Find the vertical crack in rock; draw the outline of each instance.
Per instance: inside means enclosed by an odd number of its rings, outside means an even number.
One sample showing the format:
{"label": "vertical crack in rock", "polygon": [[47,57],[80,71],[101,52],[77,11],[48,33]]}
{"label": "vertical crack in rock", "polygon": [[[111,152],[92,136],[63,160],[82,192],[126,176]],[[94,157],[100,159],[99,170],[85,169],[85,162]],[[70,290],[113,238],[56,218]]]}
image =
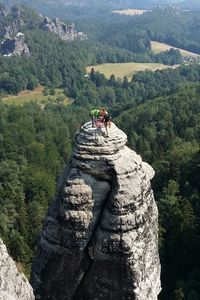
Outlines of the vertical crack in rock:
{"label": "vertical crack in rock", "polygon": [[140,156],[125,146],[127,139],[126,135],[113,124],[109,132],[109,138],[104,136],[102,131],[92,127],[90,122],[82,126],[75,138],[75,146],[70,165],[64,173],[59,188],[59,193],[52,202],[46,219],[33,266],[31,280],[35,293],[36,299],[65,300],[156,300],[160,290],[160,265],[158,253],[158,213],[150,183],[151,178],[155,175],[153,169],[147,164],[142,161]]}
{"label": "vertical crack in rock", "polygon": [[[92,267],[93,261],[89,253],[90,246],[93,244],[95,237],[96,232],[102,216],[105,208],[107,204],[109,197],[110,192],[110,189],[107,196],[102,203],[102,205],[100,213],[95,226],[91,235],[91,237],[88,243],[85,248],[86,258],[87,256],[86,260],[88,260],[85,265],[85,261],[82,262],[84,267],[87,264],[87,268],[85,268],[85,272],[83,272],[81,278],[80,276],[78,281],[79,283],[73,295],[72,299],[75,300],[81,299],[82,288],[82,284],[84,281],[84,280],[89,272],[90,268]],[[113,176],[114,178],[116,177],[114,176]],[[113,182],[113,179],[112,180]],[[112,184],[111,185],[112,187]]]}

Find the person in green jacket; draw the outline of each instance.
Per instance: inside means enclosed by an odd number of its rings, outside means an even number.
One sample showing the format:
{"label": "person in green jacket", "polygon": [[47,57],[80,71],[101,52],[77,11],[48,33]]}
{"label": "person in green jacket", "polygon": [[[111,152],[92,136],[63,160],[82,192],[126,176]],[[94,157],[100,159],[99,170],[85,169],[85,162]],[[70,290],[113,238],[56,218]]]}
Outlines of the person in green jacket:
{"label": "person in green jacket", "polygon": [[101,110],[97,109],[92,109],[94,110],[91,110],[90,114],[92,118],[92,127],[95,127],[95,123],[98,118],[99,118]]}

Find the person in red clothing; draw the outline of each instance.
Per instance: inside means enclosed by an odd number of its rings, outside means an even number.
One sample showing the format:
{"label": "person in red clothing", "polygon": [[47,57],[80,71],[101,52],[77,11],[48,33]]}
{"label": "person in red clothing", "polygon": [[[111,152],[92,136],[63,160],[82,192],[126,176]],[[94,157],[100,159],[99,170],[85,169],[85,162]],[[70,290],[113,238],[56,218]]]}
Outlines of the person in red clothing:
{"label": "person in red clothing", "polygon": [[99,114],[99,118],[101,118],[103,120],[104,119],[107,114],[108,116],[108,112],[104,109],[101,109]]}

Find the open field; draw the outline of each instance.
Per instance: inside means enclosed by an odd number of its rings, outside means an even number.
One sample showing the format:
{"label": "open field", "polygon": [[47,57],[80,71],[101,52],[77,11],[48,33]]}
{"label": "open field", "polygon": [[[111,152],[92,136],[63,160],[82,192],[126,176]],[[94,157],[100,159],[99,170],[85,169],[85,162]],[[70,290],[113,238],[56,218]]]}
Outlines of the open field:
{"label": "open field", "polygon": [[123,10],[117,10],[112,12],[115,13],[122,15],[140,15],[147,11],[148,10],[134,9],[127,9]]}
{"label": "open field", "polygon": [[168,49],[172,48],[180,50],[181,54],[184,56],[196,57],[199,56],[198,54],[194,53],[178,48],[174,47],[164,43],[162,43],[155,41],[151,41],[151,46],[152,50],[154,53],[158,53],[160,52],[170,50]]}
{"label": "open field", "polygon": [[55,95],[50,95],[48,92],[48,95],[45,95],[44,92],[44,88],[43,86],[39,86],[32,91],[26,90],[21,92],[17,95],[11,95],[4,97],[3,97],[2,101],[7,104],[11,104],[22,105],[25,103],[27,103],[33,101],[41,103],[39,104],[44,104],[45,102],[50,101],[55,102],[59,97],[65,100],[62,101],[66,104],[68,104],[71,102],[70,101],[64,94],[62,89],[55,89]]}
{"label": "open field", "polygon": [[[92,67],[94,70],[104,74],[108,79],[113,74],[114,74],[116,78],[121,78],[122,80],[125,75],[129,80],[131,80],[134,73],[141,71],[149,70],[154,71],[168,68],[172,68],[171,66],[155,63],[135,63],[133,62],[129,63],[125,63],[105,64],[92,66],[88,66],[86,69],[87,73],[90,73]],[[173,68],[176,67],[174,65]]]}

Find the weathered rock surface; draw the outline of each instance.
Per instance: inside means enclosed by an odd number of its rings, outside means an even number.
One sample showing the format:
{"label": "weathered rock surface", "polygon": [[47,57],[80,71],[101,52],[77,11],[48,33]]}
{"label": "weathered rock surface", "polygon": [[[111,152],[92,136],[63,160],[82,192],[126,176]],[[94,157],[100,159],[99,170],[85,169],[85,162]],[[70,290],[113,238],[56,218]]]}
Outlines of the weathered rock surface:
{"label": "weathered rock surface", "polygon": [[8,38],[3,41],[1,45],[1,53],[5,56],[22,55],[24,54],[29,56],[30,54],[29,50],[25,42],[25,37],[23,33],[19,32],[18,32],[16,36],[13,38],[8,37]]}
{"label": "weathered rock surface", "polygon": [[81,40],[87,40],[87,35],[82,32],[75,31],[74,24],[67,25],[59,20],[60,19],[56,18],[52,20],[50,18],[46,17],[41,27],[43,30],[47,31],[51,31],[59,35],[61,38],[62,39],[66,41]]}
{"label": "weathered rock surface", "polygon": [[49,209],[33,267],[31,280],[37,299],[68,300],[156,300],[160,290],[160,265],[158,251],[158,226],[157,221],[158,213],[150,183],[150,179],[154,176],[154,171],[148,164],[143,162],[140,156],[126,146],[127,136],[113,124],[109,130],[109,137],[104,136],[100,129],[92,128],[90,121],[82,127],[77,134],[75,146],[70,164],[64,173],[58,194],[53,201]]}
{"label": "weathered rock surface", "polygon": [[4,38],[6,39],[11,38],[16,36],[18,32],[18,28],[16,27],[18,27],[16,23],[14,22],[11,23],[11,24],[6,27],[4,27],[5,32],[4,33]]}
{"label": "weathered rock surface", "polygon": [[33,300],[35,299],[32,288],[29,283],[25,276],[21,273],[18,270],[14,262],[8,253],[6,247],[1,239],[0,240],[0,300]]}
{"label": "weathered rock surface", "polygon": [[8,10],[4,7],[1,7],[0,10],[0,15],[1,17],[5,17],[9,14]]}

